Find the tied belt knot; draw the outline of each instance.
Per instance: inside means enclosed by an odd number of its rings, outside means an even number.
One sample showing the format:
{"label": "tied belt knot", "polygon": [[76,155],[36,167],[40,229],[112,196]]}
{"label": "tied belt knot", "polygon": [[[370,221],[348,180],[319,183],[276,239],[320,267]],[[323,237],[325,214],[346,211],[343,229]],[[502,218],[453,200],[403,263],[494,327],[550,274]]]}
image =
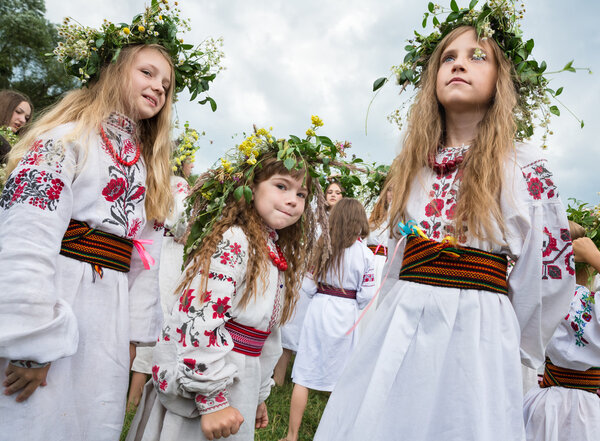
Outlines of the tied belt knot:
{"label": "tied belt knot", "polygon": [[507,270],[507,256],[494,254],[474,248],[457,246],[447,241],[439,242],[421,237],[411,233],[407,238],[399,279],[425,284],[463,289],[484,290],[502,294],[508,294],[508,286],[506,278]]}
{"label": "tied belt knot", "polygon": [[553,364],[550,359],[546,359],[544,374],[540,387],[544,388],[556,386],[574,389],[578,389],[596,394],[596,392],[600,387],[600,367],[594,367],[584,371],[580,371],[561,367]]}

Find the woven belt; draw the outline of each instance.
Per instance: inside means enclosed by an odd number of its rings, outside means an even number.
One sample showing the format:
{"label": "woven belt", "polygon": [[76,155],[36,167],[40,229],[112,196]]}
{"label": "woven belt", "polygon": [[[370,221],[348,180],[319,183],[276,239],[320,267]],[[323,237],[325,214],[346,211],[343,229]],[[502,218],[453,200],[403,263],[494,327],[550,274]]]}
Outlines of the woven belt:
{"label": "woven belt", "polygon": [[368,245],[367,247],[375,254],[373,255],[387,256],[388,248],[384,246],[380,245]]}
{"label": "woven belt", "polygon": [[249,356],[256,357],[260,356],[263,347],[266,340],[270,334],[270,332],[261,331],[251,327],[243,325],[232,320],[225,323],[225,327],[229,332],[234,343],[233,351]]}
{"label": "woven belt", "polygon": [[81,261],[90,263],[93,267],[108,268],[122,272],[129,272],[133,245],[132,240],[91,228],[84,222],[71,219],[62,241],[60,254]]}
{"label": "woven belt", "polygon": [[485,290],[502,294],[508,294],[508,287],[506,278],[507,266],[507,260],[505,256],[499,255],[468,247],[455,247],[411,234],[407,238],[402,265],[399,277],[401,279],[424,284],[465,289]]}
{"label": "woven belt", "polygon": [[544,374],[540,387],[544,388],[547,387],[558,386],[562,387],[582,390],[596,394],[596,392],[600,387],[600,367],[591,368],[585,371],[579,371],[565,368],[552,364],[550,360],[546,359]]}
{"label": "woven belt", "polygon": [[357,291],[355,290],[344,289],[325,284],[319,284],[317,291],[317,293],[338,297],[350,299],[356,299],[356,295]]}

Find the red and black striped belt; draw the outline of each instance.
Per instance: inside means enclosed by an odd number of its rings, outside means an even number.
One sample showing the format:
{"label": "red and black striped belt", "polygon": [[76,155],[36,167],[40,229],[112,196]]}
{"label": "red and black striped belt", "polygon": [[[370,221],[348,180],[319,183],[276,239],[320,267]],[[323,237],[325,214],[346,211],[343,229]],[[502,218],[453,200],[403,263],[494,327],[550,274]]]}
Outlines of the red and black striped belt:
{"label": "red and black striped belt", "polygon": [[374,254],[375,255],[383,256],[387,256],[388,250],[389,249],[385,246],[381,245],[367,245],[367,246]]}
{"label": "red and black striped belt", "polygon": [[261,331],[251,327],[243,325],[232,320],[230,320],[225,323],[225,327],[231,335],[234,345],[233,351],[249,356],[256,357],[260,356],[263,347],[266,340],[270,334],[270,332]]}
{"label": "red and black striped belt", "polygon": [[357,291],[355,290],[344,289],[325,284],[319,284],[318,286],[317,293],[338,297],[350,299],[356,299],[356,295]]}
{"label": "red and black striped belt", "polygon": [[582,390],[596,394],[596,392],[600,387],[600,367],[591,368],[585,371],[580,371],[569,369],[554,365],[548,358],[545,364],[544,376],[539,386],[543,388],[547,387],[558,386],[562,387]]}
{"label": "red and black striped belt", "polygon": [[92,264],[95,269],[104,268],[108,268],[122,272],[129,272],[133,246],[133,241],[113,234],[90,228],[87,223],[71,219],[67,229],[62,240],[60,254],[74,259]]}
{"label": "red and black striped belt", "polygon": [[508,286],[506,278],[507,270],[507,256],[494,254],[473,248],[453,246],[410,234],[407,238],[402,265],[399,278],[405,280],[429,285],[468,289],[484,290],[502,294],[508,294]]}

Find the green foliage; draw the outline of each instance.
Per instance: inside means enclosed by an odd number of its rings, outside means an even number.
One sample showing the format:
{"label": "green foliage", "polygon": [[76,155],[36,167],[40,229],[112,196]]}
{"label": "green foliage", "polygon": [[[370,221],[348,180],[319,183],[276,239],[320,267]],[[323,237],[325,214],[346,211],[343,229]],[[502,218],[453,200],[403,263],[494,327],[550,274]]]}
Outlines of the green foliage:
{"label": "green foliage", "polygon": [[600,205],[594,207],[590,207],[589,204],[578,200],[574,198],[569,198],[569,204],[566,211],[567,211],[568,219],[581,225],[586,231],[586,236],[590,238],[600,250]]}
{"label": "green foliage", "polygon": [[34,105],[36,113],[55,102],[62,94],[76,86],[76,82],[68,75],[64,71],[63,67],[57,62],[48,58],[45,54],[52,51],[58,41],[58,35],[55,25],[44,19],[45,9],[45,0],[1,0],[0,5],[0,88],[16,90],[27,94],[31,99]]}

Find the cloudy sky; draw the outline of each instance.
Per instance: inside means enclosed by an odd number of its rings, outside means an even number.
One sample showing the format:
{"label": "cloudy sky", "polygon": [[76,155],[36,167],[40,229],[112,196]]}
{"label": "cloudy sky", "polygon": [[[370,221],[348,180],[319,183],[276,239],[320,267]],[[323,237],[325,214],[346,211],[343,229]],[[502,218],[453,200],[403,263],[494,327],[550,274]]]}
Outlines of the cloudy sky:
{"label": "cloudy sky", "polygon": [[[215,114],[208,107],[188,102],[183,93],[175,108],[181,121],[189,120],[192,126],[207,135],[197,156],[195,171],[201,172],[241,139],[241,133],[250,131],[253,124],[266,127],[273,126],[275,136],[302,135],[310,124],[310,115],[319,115],[326,124],[320,131],[333,139],[352,141],[354,153],[366,160],[389,164],[399,149],[401,134],[385,118],[400,102],[397,87],[387,84],[373,103],[368,120],[368,131],[365,135],[365,119],[373,80],[389,74],[389,67],[403,60],[405,42],[420,25],[428,2],[421,0],[178,0],[183,14],[191,19],[192,30],[183,36],[187,42],[199,43],[207,37],[224,37],[225,69],[211,87],[211,95],[220,106]],[[552,122],[553,135],[545,152],[565,203],[572,197],[594,204],[600,203],[600,145],[597,135],[600,128],[600,50],[600,33],[597,20],[600,15],[600,4],[594,0],[525,0],[527,11],[522,27],[526,38],[535,38],[534,58],[547,61],[550,71],[558,70],[574,58],[574,66],[590,67],[594,73],[565,73],[552,77],[552,88],[565,87],[560,100],[586,124],[584,128],[561,107],[562,116]],[[64,16],[71,16],[82,24],[97,27],[104,17],[114,22],[129,22],[150,0],[100,0],[91,7],[89,3],[72,0],[46,0],[47,19],[59,23]],[[467,0],[458,0],[459,6],[467,6]]]}

